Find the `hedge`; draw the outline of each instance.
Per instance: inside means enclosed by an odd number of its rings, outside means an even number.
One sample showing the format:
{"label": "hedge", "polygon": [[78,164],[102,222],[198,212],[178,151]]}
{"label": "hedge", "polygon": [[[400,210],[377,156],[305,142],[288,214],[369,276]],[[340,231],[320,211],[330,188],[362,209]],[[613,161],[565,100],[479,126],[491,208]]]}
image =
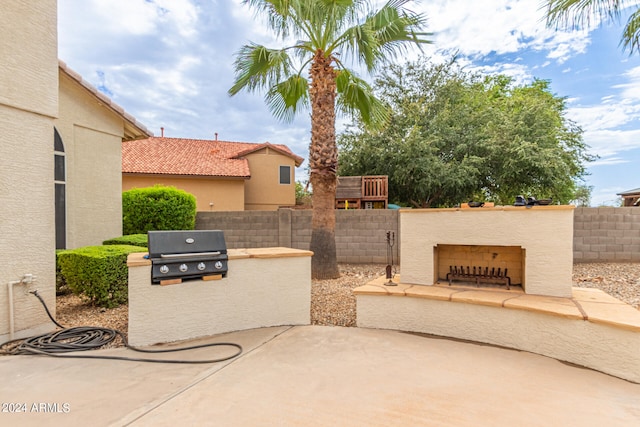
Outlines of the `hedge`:
{"label": "hedge", "polygon": [[59,265],[60,273],[69,288],[75,294],[86,296],[96,306],[111,308],[116,307],[128,301],[128,268],[126,264],[128,254],[135,252],[142,252],[140,246],[122,245],[106,245],[102,246],[88,246],[75,249],[62,251],[57,254],[57,264]]}
{"label": "hedge", "polygon": [[191,230],[195,229],[196,207],[196,198],[191,194],[173,187],[157,185],[152,187],[142,188],[136,188],[123,192],[122,202],[123,218],[123,235],[146,233],[150,230]]}
{"label": "hedge", "polygon": [[64,277],[61,272],[59,258],[59,254],[66,251],[65,250],[57,249],[56,252],[56,295],[65,295],[71,292],[67,285],[66,281]]}
{"label": "hedge", "polygon": [[130,234],[132,235],[127,235],[110,239],[103,241],[103,245],[129,245],[138,246],[146,249],[148,244],[148,238],[147,234]]}

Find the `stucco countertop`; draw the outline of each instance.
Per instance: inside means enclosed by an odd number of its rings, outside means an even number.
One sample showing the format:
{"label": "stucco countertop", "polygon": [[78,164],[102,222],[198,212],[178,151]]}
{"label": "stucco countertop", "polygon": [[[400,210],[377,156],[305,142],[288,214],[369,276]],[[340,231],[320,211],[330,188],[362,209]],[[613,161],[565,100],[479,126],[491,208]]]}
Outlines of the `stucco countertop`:
{"label": "stucco countertop", "polygon": [[520,211],[524,212],[533,211],[543,211],[572,210],[576,209],[574,205],[545,205],[525,206],[497,205],[499,206],[488,207],[468,208],[470,207],[446,208],[426,208],[420,209],[402,208],[398,211],[401,213],[427,213],[450,212],[460,211],[463,212],[484,212],[507,211]]}
{"label": "stucco countertop", "polygon": [[[282,247],[269,247],[266,248],[228,249],[228,260],[254,258],[277,258],[300,257],[311,257],[314,253],[311,251]],[[151,261],[144,257],[149,254],[146,252],[142,252],[129,254],[127,261],[127,267],[146,266],[151,265]]]}

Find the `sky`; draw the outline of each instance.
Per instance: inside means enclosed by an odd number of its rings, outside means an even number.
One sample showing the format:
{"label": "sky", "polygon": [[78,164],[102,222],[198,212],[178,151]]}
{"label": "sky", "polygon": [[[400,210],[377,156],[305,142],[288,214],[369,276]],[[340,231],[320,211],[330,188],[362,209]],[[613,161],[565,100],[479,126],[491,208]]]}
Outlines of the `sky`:
{"label": "sky", "polygon": [[[163,126],[165,137],[214,139],[217,132],[219,140],[284,144],[306,159],[310,140],[310,118],[308,112],[301,112],[292,123],[283,123],[274,118],[265,106],[263,93],[242,92],[232,97],[226,93],[233,83],[235,54],[243,45],[253,42],[276,48],[287,45],[272,36],[262,16],[257,16],[240,0],[58,0],[58,56],[62,61],[131,114],[158,137]],[[630,55],[618,46],[624,22],[592,22],[590,28],[578,30],[548,28],[545,23],[541,0],[424,0],[409,3],[408,9],[427,15],[427,31],[433,32],[432,44],[423,47],[423,52],[414,49],[395,62],[417,59],[421,54],[442,62],[456,52],[467,70],[491,74],[507,74],[523,85],[535,78],[549,80],[553,93],[566,99],[568,118],[581,126],[588,152],[598,156],[598,160],[587,165],[588,172],[584,184],[592,187],[591,206],[615,205],[618,200],[616,193],[640,187],[640,54]],[[298,181],[306,180],[306,160],[295,174]],[[336,125],[338,133],[349,122],[348,118],[341,118]],[[374,77],[363,73],[361,77],[373,82]]]}

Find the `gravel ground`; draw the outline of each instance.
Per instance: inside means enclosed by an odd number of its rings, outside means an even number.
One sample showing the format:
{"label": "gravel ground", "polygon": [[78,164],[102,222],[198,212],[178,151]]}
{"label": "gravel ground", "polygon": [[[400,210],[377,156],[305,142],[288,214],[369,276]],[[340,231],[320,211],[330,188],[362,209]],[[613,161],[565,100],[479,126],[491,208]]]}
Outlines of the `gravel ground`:
{"label": "gravel ground", "polygon": [[[353,289],[385,274],[385,265],[375,264],[340,264],[341,277],[333,280],[312,280],[311,301],[311,323],[317,325],[354,327],[356,323],[356,301],[352,293]],[[573,276],[574,286],[593,288],[598,288],[640,310],[640,263],[586,263],[574,265]],[[57,321],[66,327],[79,326],[96,326],[115,329],[127,333],[128,309],[126,305],[113,309],[94,308],[76,295],[63,295],[57,297]],[[109,346],[120,346],[120,342],[114,342]],[[399,273],[398,267],[395,273]]]}

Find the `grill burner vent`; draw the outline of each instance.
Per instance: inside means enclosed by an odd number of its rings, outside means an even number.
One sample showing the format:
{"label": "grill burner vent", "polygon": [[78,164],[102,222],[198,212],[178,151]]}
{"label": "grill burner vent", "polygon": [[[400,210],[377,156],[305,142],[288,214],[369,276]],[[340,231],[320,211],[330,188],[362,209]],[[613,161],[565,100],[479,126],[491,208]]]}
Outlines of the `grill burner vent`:
{"label": "grill burner vent", "polygon": [[228,259],[224,233],[220,230],[193,230],[189,231],[148,231],[148,240],[149,257],[152,263],[152,284],[179,283],[184,279],[211,278],[218,278],[225,277],[228,270]]}

